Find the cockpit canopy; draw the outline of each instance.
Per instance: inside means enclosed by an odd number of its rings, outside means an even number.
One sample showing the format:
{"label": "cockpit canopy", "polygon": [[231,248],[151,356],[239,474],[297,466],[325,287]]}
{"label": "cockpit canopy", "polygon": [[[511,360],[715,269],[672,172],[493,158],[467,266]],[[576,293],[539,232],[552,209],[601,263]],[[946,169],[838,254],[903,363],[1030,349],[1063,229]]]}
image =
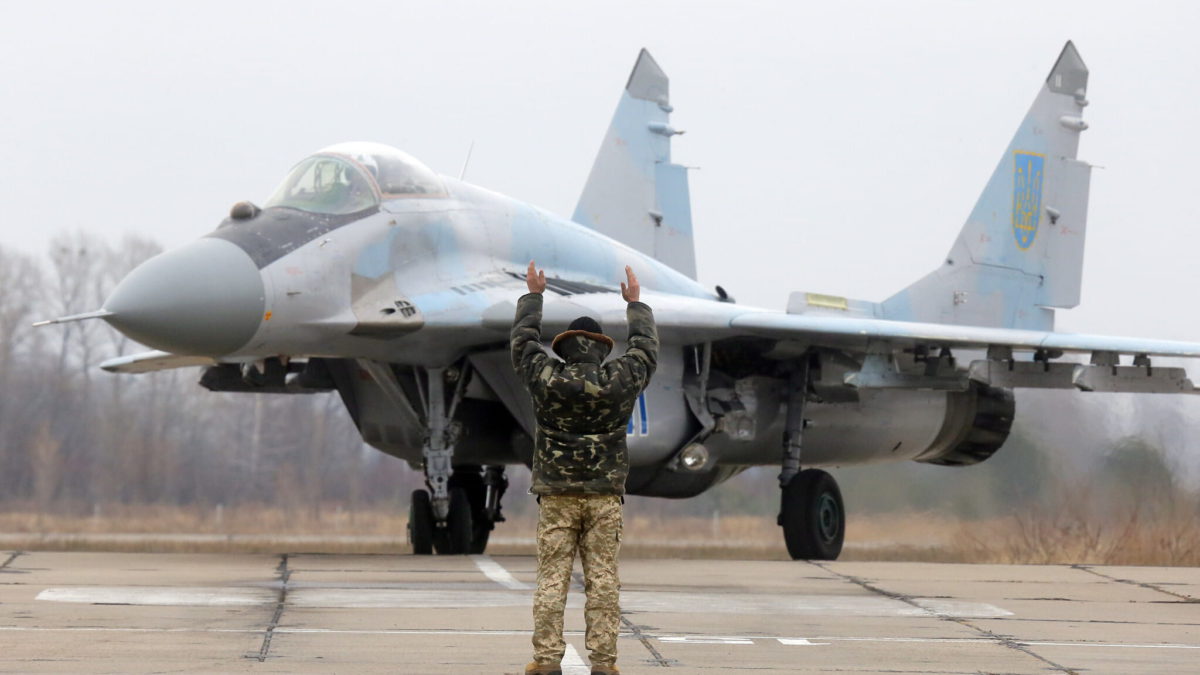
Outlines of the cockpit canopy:
{"label": "cockpit canopy", "polygon": [[446,197],[446,190],[435,173],[416,159],[392,147],[376,143],[353,142],[334,145],[324,149],[297,164],[277,190],[265,203],[265,207],[287,207],[320,214],[340,215],[356,213],[379,207],[380,199]]}

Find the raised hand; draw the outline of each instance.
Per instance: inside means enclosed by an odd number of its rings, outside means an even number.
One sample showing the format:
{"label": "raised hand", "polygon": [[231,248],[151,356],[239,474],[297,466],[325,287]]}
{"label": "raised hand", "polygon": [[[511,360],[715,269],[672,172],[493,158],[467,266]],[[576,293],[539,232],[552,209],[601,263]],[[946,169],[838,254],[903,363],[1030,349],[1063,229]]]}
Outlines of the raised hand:
{"label": "raised hand", "polygon": [[544,270],[537,270],[534,261],[530,261],[528,268],[526,278],[528,290],[532,293],[543,293],[546,287],[546,283]]}
{"label": "raised hand", "polygon": [[627,277],[627,282],[622,282],[621,287],[622,295],[626,302],[638,302],[640,298],[640,286],[636,276],[629,265],[625,269]]}

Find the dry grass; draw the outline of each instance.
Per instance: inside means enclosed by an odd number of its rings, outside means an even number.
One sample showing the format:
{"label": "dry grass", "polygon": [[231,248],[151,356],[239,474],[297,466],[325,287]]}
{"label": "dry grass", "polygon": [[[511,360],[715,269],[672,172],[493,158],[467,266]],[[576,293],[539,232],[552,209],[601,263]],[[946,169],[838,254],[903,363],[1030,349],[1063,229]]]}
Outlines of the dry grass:
{"label": "dry grass", "polygon": [[953,549],[962,552],[964,562],[1047,564],[1169,565],[1174,566],[1200,566],[1200,526],[1195,509],[1174,509],[1152,516],[1134,508],[1119,517],[1093,517],[1080,510],[1068,508],[1054,511],[1033,509],[1005,519],[975,524],[961,524],[951,543]]}
{"label": "dry grass", "polygon": [[[1097,517],[1080,503],[1056,509],[1032,509],[1010,517],[970,521],[923,513],[851,517],[842,559],[985,563],[1075,563],[1156,565],[1200,565],[1200,530],[1196,523],[1197,510],[1190,506],[1157,511],[1153,514],[1133,510],[1119,517]],[[0,548],[32,550],[101,550],[114,551],[275,553],[288,551],[407,554],[406,514],[380,509],[353,511],[332,506],[292,511],[267,505],[246,505],[227,508],[186,508],[166,506],[111,506],[89,515],[46,515],[31,507],[0,510]],[[748,559],[787,559],[780,532],[772,517],[748,516],[663,518],[632,514],[627,517],[622,551],[629,557]],[[535,517],[531,514],[498,525],[488,552],[496,554],[532,554]]]}

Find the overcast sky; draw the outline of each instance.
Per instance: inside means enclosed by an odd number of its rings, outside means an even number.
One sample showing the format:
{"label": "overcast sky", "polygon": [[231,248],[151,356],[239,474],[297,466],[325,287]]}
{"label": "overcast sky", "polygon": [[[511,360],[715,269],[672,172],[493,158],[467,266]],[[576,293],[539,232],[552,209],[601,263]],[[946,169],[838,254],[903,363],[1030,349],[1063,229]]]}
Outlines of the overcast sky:
{"label": "overcast sky", "polygon": [[402,147],[442,173],[457,175],[470,142],[476,143],[468,180],[569,216],[639,48],[648,47],[670,77],[675,126],[689,132],[675,140],[675,160],[701,168],[690,175],[700,279],[725,286],[739,301],[782,309],[790,290],[809,290],[880,301],[939,264],[1066,40],[1073,38],[1092,74],[1080,157],[1105,168],[1094,171],[1082,307],[1059,315],[1062,330],[1200,340],[1195,297],[1200,281],[1199,185],[1200,13],[1197,3],[1004,2],[780,3],[649,2],[554,3],[368,2],[39,3],[0,1],[0,243],[39,253],[56,232],[79,228],[114,238],[135,231],[174,247],[212,230],[236,200],[264,200],[293,163],[323,146],[346,140],[373,140]]}

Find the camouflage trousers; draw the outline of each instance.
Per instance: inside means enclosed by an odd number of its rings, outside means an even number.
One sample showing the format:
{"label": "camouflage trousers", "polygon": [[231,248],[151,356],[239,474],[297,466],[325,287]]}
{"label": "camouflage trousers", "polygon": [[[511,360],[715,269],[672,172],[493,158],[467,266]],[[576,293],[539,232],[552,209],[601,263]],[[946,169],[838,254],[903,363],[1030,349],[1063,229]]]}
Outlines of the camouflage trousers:
{"label": "camouflage trousers", "polygon": [[533,641],[533,659],[540,664],[559,664],[565,651],[563,635],[563,617],[575,554],[578,548],[584,573],[586,601],[585,608],[586,633],[585,642],[592,666],[612,666],[617,658],[617,639],[620,625],[618,559],[622,525],[621,497],[616,495],[543,495],[540,500],[539,519],[537,532],[538,558],[537,588],[534,596],[533,611],[534,624]]}

